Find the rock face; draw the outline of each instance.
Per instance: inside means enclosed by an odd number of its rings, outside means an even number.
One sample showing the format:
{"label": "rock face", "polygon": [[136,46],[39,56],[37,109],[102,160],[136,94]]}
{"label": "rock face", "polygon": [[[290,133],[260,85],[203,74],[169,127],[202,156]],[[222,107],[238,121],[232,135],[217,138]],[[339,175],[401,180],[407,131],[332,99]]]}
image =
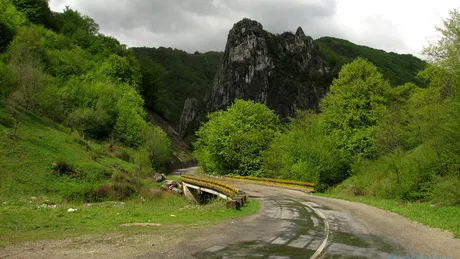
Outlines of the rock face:
{"label": "rock face", "polygon": [[194,126],[198,124],[200,119],[201,119],[199,108],[199,103],[197,99],[193,98],[190,98],[185,100],[183,111],[180,118],[180,122],[178,130],[181,137],[183,137],[188,133],[193,131],[194,130]]}
{"label": "rock face", "polygon": [[309,109],[318,110],[320,99],[325,95],[332,80],[332,75],[325,57],[321,53],[311,37],[306,36],[301,28],[297,29],[296,33],[287,32],[277,35],[265,31],[259,22],[248,19],[244,19],[235,24],[229,33],[224,56],[220,68],[215,77],[211,94],[205,98],[201,111],[199,104],[189,100],[185,105],[181,120],[181,136],[193,128],[188,125],[196,123],[197,118],[208,112],[224,109],[231,105],[235,99],[253,100],[266,105],[280,115],[282,119],[295,115],[295,109]]}

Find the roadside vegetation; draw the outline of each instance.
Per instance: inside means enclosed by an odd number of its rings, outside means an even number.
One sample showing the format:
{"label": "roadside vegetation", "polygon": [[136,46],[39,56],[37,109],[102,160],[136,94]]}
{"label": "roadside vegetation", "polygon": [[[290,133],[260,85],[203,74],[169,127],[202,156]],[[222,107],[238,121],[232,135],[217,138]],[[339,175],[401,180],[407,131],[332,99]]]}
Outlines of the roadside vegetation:
{"label": "roadside vegetation", "polygon": [[452,232],[456,238],[460,238],[460,226],[458,216],[460,213],[460,206],[445,206],[433,204],[426,202],[412,202],[400,200],[376,198],[371,196],[357,196],[345,194],[339,192],[335,193],[321,193],[320,196],[342,199],[357,202],[364,203],[388,211],[396,213],[412,220],[434,228],[440,228],[440,229]]}
{"label": "roadside vegetation", "polygon": [[[271,113],[252,103],[238,100],[228,110],[209,114],[209,119],[198,132],[195,144],[197,159],[209,173],[265,177],[313,182],[317,191],[355,200],[359,199],[386,209],[390,209],[426,224],[447,229],[459,235],[460,193],[460,63],[458,58],[460,51],[460,12],[454,9],[438,30],[442,35],[439,40],[430,44],[424,51],[429,63],[423,70],[419,71],[416,79],[406,83],[394,84],[395,80],[367,59],[360,57],[344,65],[330,87],[330,91],[320,104],[321,112],[301,111],[286,124],[280,125],[277,119],[269,119]],[[245,109],[239,117],[234,115],[244,104]]]}
{"label": "roadside vegetation", "polygon": [[[57,239],[88,234],[97,234],[109,232],[124,234],[147,232],[155,232],[179,230],[189,227],[200,227],[243,216],[256,213],[261,205],[255,200],[251,200],[240,210],[226,209],[225,200],[215,200],[205,205],[197,205],[192,203],[180,196],[168,194],[162,194],[159,190],[154,197],[143,198],[142,196],[122,202],[118,201],[109,201],[97,203],[58,203],[42,198],[38,200],[23,199],[9,200],[0,207],[0,247],[26,241]],[[69,209],[76,210],[69,213]]]}

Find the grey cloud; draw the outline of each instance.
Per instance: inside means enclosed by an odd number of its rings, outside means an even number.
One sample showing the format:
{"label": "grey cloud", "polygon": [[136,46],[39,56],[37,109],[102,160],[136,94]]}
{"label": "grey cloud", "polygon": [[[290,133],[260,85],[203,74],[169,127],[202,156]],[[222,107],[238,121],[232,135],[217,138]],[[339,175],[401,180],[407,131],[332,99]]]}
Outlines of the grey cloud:
{"label": "grey cloud", "polygon": [[115,1],[101,0],[51,0],[51,5],[65,4],[95,19],[100,26],[102,32],[120,39],[120,41],[130,46],[162,46],[173,47],[190,51],[223,50],[225,46],[226,36],[234,23],[245,17],[257,20],[263,24],[265,29],[273,32],[294,31],[299,26],[304,27],[306,33],[315,36],[322,36],[327,29],[321,21],[333,16],[335,12],[335,0],[214,0],[119,0]]}

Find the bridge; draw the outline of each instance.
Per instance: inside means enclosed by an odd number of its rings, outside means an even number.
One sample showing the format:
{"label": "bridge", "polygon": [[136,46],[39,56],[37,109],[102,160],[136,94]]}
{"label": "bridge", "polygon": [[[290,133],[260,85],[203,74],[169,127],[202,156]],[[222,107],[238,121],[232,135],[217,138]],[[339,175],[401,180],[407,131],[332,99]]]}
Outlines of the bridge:
{"label": "bridge", "polygon": [[[209,177],[185,174],[187,175],[182,175],[182,185],[185,196],[199,204],[207,203],[211,198],[216,197],[227,200],[227,208],[234,208],[239,209],[247,200],[247,195],[242,191],[230,184],[224,182],[223,180]],[[252,182],[264,185],[268,185],[303,191],[306,192],[314,192],[314,184],[309,182],[265,178],[261,178],[248,176],[227,176],[228,178],[243,181]]]}
{"label": "bridge", "polygon": [[188,198],[194,201],[198,204],[203,204],[208,202],[212,198],[217,197],[222,199],[227,200],[227,208],[233,208],[238,209],[246,203],[247,199],[247,195],[243,192],[235,187],[229,184],[207,177],[202,176],[186,175],[181,175],[184,195]]}

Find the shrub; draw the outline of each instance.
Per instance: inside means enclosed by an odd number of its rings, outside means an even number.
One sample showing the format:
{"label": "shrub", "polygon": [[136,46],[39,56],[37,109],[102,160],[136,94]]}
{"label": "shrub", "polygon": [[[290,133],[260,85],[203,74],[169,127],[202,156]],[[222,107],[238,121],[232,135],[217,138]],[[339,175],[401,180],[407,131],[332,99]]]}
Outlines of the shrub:
{"label": "shrub", "polygon": [[79,183],[63,190],[63,194],[62,196],[64,200],[69,201],[94,202],[99,201],[95,195],[95,191],[96,187],[95,188],[94,184],[88,183]]}
{"label": "shrub", "polygon": [[5,112],[7,111],[1,110],[0,111],[0,124],[8,128],[13,128],[15,125],[15,119],[14,119]]}
{"label": "shrub", "polygon": [[61,176],[68,175],[66,176],[74,175],[78,173],[73,167],[66,162],[62,160],[61,160],[52,164],[53,167],[55,172],[59,175]]}
{"label": "shrub", "polygon": [[446,205],[460,205],[460,175],[450,175],[446,177],[439,178],[435,181],[431,195],[432,201]]}
{"label": "shrub", "polygon": [[116,157],[126,162],[132,162],[132,159],[129,153],[126,151],[122,149],[119,150],[119,151],[115,153],[115,157]]}
{"label": "shrub", "polygon": [[164,168],[164,164],[170,161],[172,157],[172,149],[171,142],[167,135],[159,126],[149,125],[146,130],[145,135],[145,141],[143,147],[147,150],[148,154],[152,167],[157,171],[162,171]]}
{"label": "shrub", "polygon": [[128,198],[136,194],[139,187],[140,187],[140,183],[138,179],[132,175],[128,173],[120,172],[115,172],[112,176],[111,183],[112,191],[113,189],[114,198],[118,200],[123,200]]}
{"label": "shrub", "polygon": [[220,174],[256,175],[260,172],[261,166],[261,154],[271,143],[280,127],[279,117],[265,105],[251,101],[235,100],[234,104],[225,111],[218,111],[208,115],[209,121],[201,126],[197,133],[197,140],[194,144],[196,156],[199,162],[207,171]]}
{"label": "shrub", "polygon": [[101,201],[113,197],[113,191],[111,186],[107,184],[103,184],[94,190],[94,197],[97,201]]}

